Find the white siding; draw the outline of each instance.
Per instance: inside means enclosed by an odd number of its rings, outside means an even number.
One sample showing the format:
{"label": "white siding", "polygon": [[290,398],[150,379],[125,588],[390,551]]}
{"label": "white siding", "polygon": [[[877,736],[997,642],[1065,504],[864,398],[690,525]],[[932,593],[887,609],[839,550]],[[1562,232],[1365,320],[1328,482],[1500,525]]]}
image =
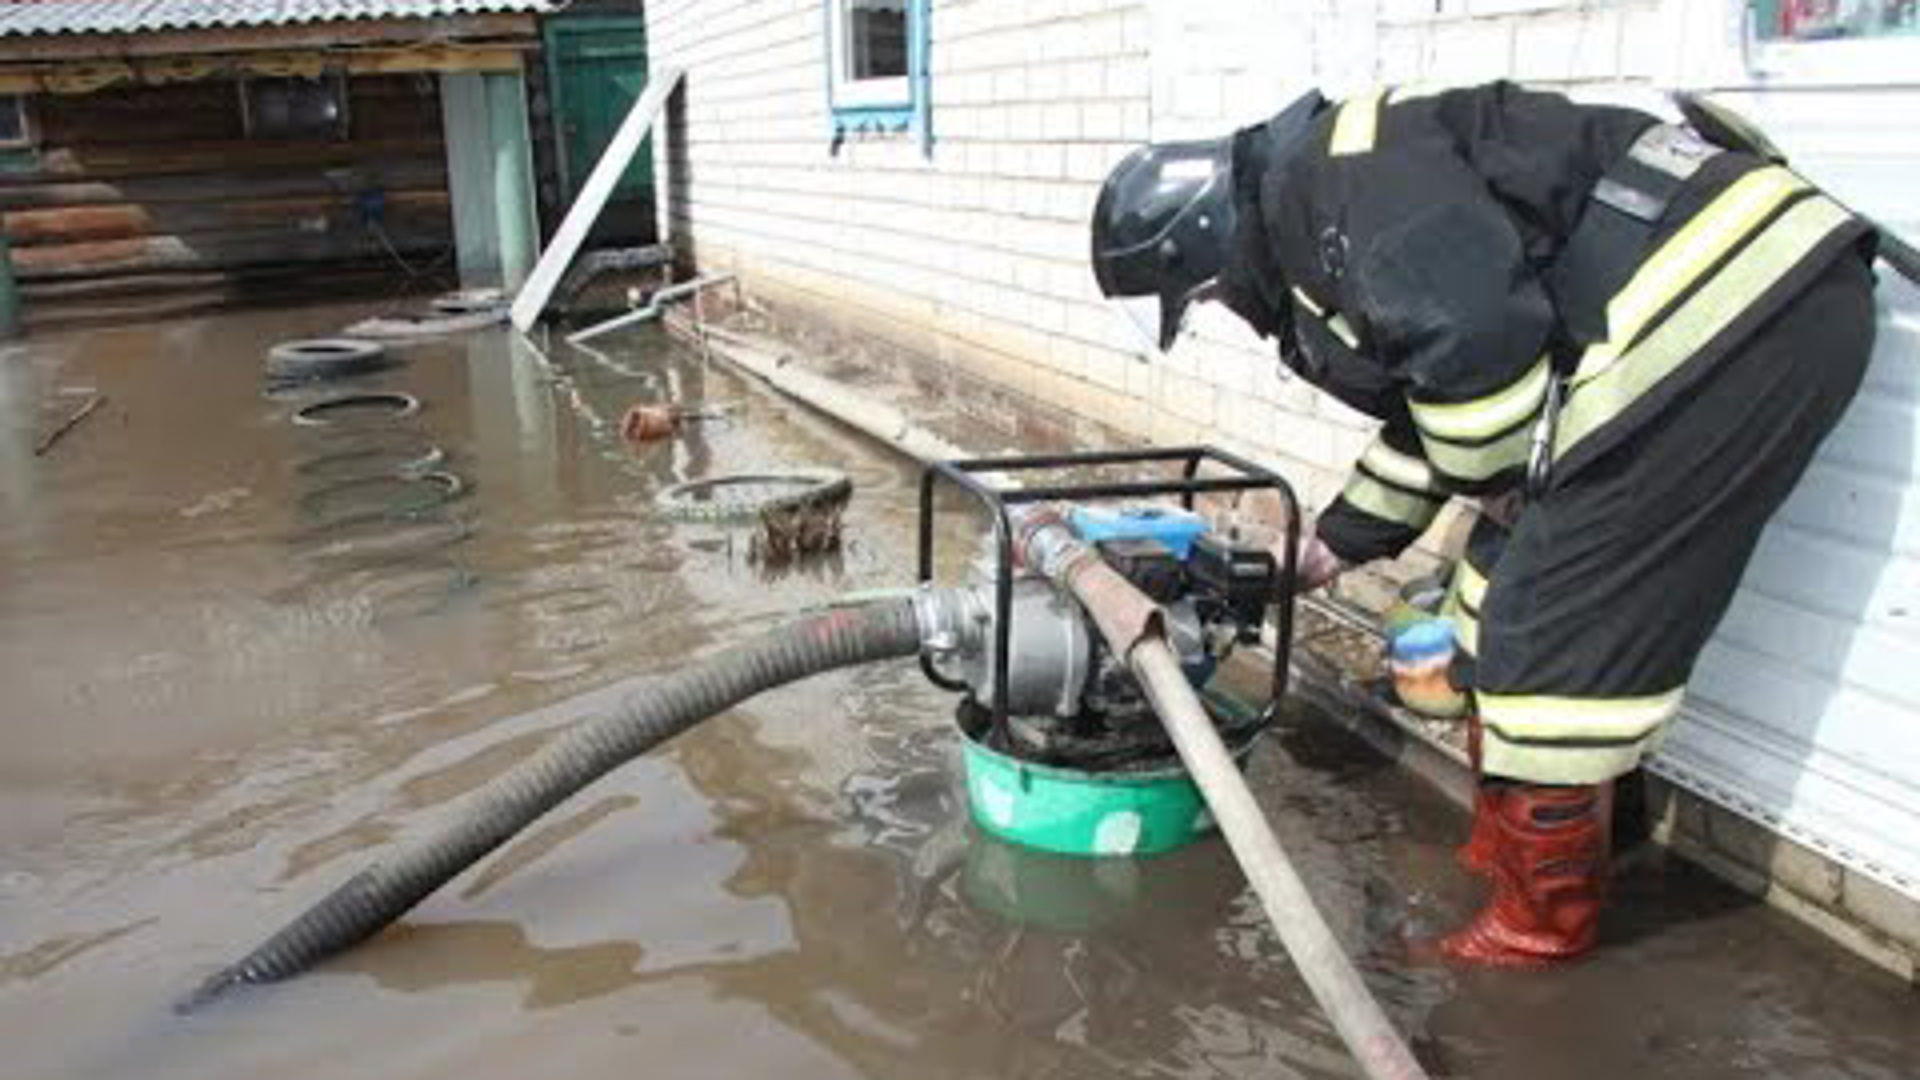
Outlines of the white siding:
{"label": "white siding", "polygon": [[[1920,897],[1920,293],[1883,267],[1878,348],[1864,389],[1763,541],[1732,611],[1707,652],[1690,689],[1689,709],[1661,754],[1662,771],[1913,896]],[[1920,222],[1920,191],[1911,180],[1920,166],[1920,89],[1744,91],[1736,85],[1720,98],[1762,124],[1804,173],[1861,210],[1913,237]]]}
{"label": "white siding", "polygon": [[709,268],[739,270],[748,285],[800,296],[824,311],[891,326],[935,356],[951,356],[1036,397],[1140,431],[1159,423],[1164,437],[1193,437],[1191,424],[1175,424],[1174,401],[1142,401],[1142,371],[1125,353],[1131,340],[1097,296],[1087,258],[1087,227],[1098,188],[1112,164],[1148,135],[1150,87],[1146,6],[1135,0],[938,0],[932,5],[930,62],[934,148],[930,161],[905,134],[858,134],[833,155],[826,99],[823,0],[653,0],[647,6],[652,61],[686,68],[687,178],[671,202],[673,234]]}

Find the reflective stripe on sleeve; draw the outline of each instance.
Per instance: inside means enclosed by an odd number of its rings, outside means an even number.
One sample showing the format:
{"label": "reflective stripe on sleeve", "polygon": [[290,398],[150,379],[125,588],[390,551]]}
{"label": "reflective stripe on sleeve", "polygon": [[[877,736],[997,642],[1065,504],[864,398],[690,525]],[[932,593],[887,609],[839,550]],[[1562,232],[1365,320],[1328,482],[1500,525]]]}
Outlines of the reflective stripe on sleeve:
{"label": "reflective stripe on sleeve", "polygon": [[1479,613],[1483,605],[1488,583],[1483,574],[1463,558],[1456,562],[1455,572],[1441,609],[1441,615],[1453,622],[1457,647],[1470,657],[1477,657],[1479,650]]}
{"label": "reflective stripe on sleeve", "polygon": [[1298,286],[1293,286],[1290,291],[1297,301],[1310,312],[1317,317],[1324,318],[1326,313],[1324,306],[1317,302],[1313,297]]}
{"label": "reflective stripe on sleeve", "polygon": [[1469,657],[1477,657],[1479,653],[1479,621],[1477,616],[1463,608],[1459,608],[1450,617],[1453,622],[1456,646]]}
{"label": "reflective stripe on sleeve", "polygon": [[1504,436],[1491,442],[1479,445],[1459,444],[1431,437],[1425,431],[1421,432],[1422,446],[1428,461],[1442,474],[1472,483],[1489,481],[1504,471],[1524,467],[1528,458],[1532,433],[1531,425],[1522,424]]}
{"label": "reflective stripe on sleeve", "polygon": [[1339,108],[1331,135],[1328,154],[1334,157],[1364,154],[1374,148],[1377,133],[1378,115],[1383,95],[1379,90],[1350,97]]}
{"label": "reflective stripe on sleeve", "polygon": [[[1821,195],[1801,200],[1759,235],[1680,307],[1616,362],[1576,383],[1561,414],[1555,445],[1555,456],[1564,456],[1582,440],[1619,415],[1706,346],[1828,238],[1852,220],[1848,211]],[[1445,464],[1429,451],[1429,459],[1445,471]]]}
{"label": "reflective stripe on sleeve", "polygon": [[1358,335],[1344,315],[1336,313],[1324,321],[1329,331],[1350,349],[1358,350],[1359,346]]}
{"label": "reflective stripe on sleeve", "polygon": [[1518,379],[1493,393],[1469,401],[1444,403],[1409,402],[1413,418],[1423,433],[1452,442],[1487,440],[1504,433],[1534,416],[1544,401],[1551,373],[1550,361],[1544,355]]}
{"label": "reflective stripe on sleeve", "polygon": [[1807,183],[1784,168],[1773,166],[1748,173],[1726,189],[1651,255],[1607,305],[1608,340],[1590,346],[1583,356],[1574,380],[1576,384],[1594,378],[1618,360],[1656,316],[1789,199],[1808,189]]}
{"label": "reflective stripe on sleeve", "polygon": [[1445,495],[1427,462],[1421,458],[1400,452],[1376,437],[1359,459],[1359,465],[1376,478],[1410,490],[1440,496]]}
{"label": "reflective stripe on sleeve", "polygon": [[1460,577],[1459,597],[1466,607],[1477,613],[1483,608],[1488,582],[1484,575],[1463,559],[1458,563],[1456,572]]}
{"label": "reflective stripe on sleeve", "polygon": [[1350,505],[1373,517],[1402,524],[1422,532],[1429,526],[1444,504],[1444,498],[1408,492],[1375,479],[1357,470],[1342,490],[1341,497]]}

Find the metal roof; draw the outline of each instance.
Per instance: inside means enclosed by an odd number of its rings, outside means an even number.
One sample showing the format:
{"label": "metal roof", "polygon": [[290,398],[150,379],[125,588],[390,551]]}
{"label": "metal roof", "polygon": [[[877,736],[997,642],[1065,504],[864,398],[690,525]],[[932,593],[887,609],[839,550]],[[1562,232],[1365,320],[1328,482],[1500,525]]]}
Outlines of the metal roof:
{"label": "metal roof", "polygon": [[134,34],[151,32],[292,25],[363,20],[426,18],[495,13],[541,13],[558,7],[556,0],[6,0],[0,3],[0,37],[42,35],[97,34]]}

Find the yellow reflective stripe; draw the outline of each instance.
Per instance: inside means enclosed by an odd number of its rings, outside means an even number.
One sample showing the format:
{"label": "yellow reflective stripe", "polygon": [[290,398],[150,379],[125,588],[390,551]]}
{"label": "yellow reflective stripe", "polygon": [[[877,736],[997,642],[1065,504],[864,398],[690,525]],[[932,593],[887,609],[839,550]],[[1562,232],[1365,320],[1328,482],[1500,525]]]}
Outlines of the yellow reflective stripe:
{"label": "yellow reflective stripe", "polygon": [[[1833,233],[1852,220],[1847,210],[1821,195],[1802,200],[1749,244],[1739,255],[1618,362],[1573,390],[1563,407],[1555,444],[1555,456],[1564,455],[1583,439],[1620,414],[1647,391],[1694,356]],[[1444,464],[1430,450],[1429,459],[1445,470]]]}
{"label": "yellow reflective stripe", "polygon": [[1377,438],[1360,457],[1360,462],[1377,477],[1400,486],[1441,496],[1432,468],[1421,458],[1402,453]]}
{"label": "yellow reflective stripe", "polygon": [[1479,652],[1479,620],[1470,613],[1461,608],[1449,616],[1454,625],[1456,646],[1470,656],[1477,657]]}
{"label": "yellow reflective stripe", "polygon": [[1484,730],[1482,744],[1482,771],[1487,775],[1540,784],[1599,784],[1626,774],[1639,766],[1644,756],[1658,748],[1664,736],[1664,727],[1651,732],[1638,741],[1606,746],[1515,744],[1500,737],[1499,733],[1489,728]]}
{"label": "yellow reflective stripe", "polygon": [[1549,695],[1514,695],[1480,692],[1479,697],[1482,718],[1489,727],[1498,727],[1506,739],[1568,740],[1638,739],[1676,715],[1684,698],[1684,686],[1656,695],[1628,697],[1580,697]]}
{"label": "yellow reflective stripe", "polygon": [[1443,503],[1439,500],[1406,492],[1379,482],[1365,475],[1355,474],[1349,480],[1340,494],[1349,504],[1374,517],[1403,524],[1418,530],[1424,530],[1436,516]]}
{"label": "yellow reflective stripe", "polygon": [[1420,438],[1427,459],[1441,474],[1471,481],[1487,480],[1506,470],[1522,466],[1528,460],[1532,425],[1523,425],[1496,441],[1480,445],[1462,445],[1430,437],[1423,431]]}
{"label": "yellow reflective stripe", "polygon": [[1357,349],[1359,344],[1358,338],[1356,333],[1344,315],[1337,313],[1330,318],[1325,320],[1326,327],[1350,349]]}
{"label": "yellow reflective stripe", "polygon": [[1325,318],[1325,308],[1298,286],[1293,286],[1291,290],[1292,296],[1315,316]]}
{"label": "yellow reflective stripe", "polygon": [[1350,98],[1339,107],[1329,144],[1329,156],[1346,156],[1364,154],[1375,146],[1379,110],[1383,96],[1380,91],[1373,91]]}
{"label": "yellow reflective stripe", "polygon": [[1475,611],[1482,611],[1488,584],[1487,578],[1467,561],[1463,560],[1458,563],[1456,572],[1459,578],[1459,593],[1461,600]]}
{"label": "yellow reflective stripe", "polygon": [[1775,166],[1753,171],[1734,183],[1662,245],[1607,304],[1608,340],[1590,346],[1583,356],[1575,380],[1576,384],[1595,377],[1609,366],[1655,316],[1789,198],[1809,185],[1786,169]]}
{"label": "yellow reflective stripe", "polygon": [[1548,359],[1543,354],[1528,371],[1503,389],[1470,401],[1454,403],[1426,403],[1409,401],[1413,417],[1423,432],[1449,441],[1485,439],[1504,432],[1538,412],[1545,397],[1552,371]]}

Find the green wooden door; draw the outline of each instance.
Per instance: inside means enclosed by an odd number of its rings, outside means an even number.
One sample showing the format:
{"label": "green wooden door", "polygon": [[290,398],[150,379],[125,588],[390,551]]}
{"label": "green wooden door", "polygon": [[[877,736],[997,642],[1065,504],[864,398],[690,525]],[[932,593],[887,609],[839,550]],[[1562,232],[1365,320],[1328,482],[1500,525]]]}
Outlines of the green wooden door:
{"label": "green wooden door", "polygon": [[[562,201],[570,204],[647,82],[647,64],[644,16],[636,15],[578,15],[551,17],[544,21],[545,57]],[[613,203],[651,205],[653,194],[651,137],[625,172],[613,195]]]}

